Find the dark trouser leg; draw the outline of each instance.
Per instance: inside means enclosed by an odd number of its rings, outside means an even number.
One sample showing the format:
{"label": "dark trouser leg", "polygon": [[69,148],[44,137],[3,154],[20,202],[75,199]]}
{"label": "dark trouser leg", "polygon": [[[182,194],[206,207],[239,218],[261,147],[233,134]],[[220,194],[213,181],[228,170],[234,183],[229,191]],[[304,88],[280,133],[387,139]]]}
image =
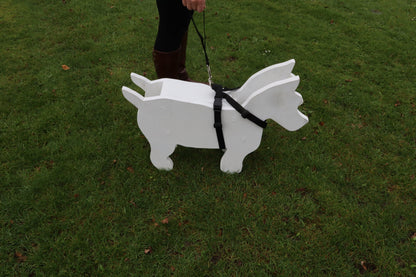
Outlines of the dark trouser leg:
{"label": "dark trouser leg", "polygon": [[193,12],[184,7],[181,0],[156,0],[159,13],[159,24],[158,31],[154,47],[153,56],[156,72],[159,78],[173,78],[185,80],[189,79],[185,69],[185,68],[187,33],[188,28]]}
{"label": "dark trouser leg", "polygon": [[194,81],[190,79],[188,74],[186,70],[186,54],[187,44],[188,32],[186,32],[183,36],[183,37],[180,48],[179,55],[179,61],[178,78],[182,80],[190,81]]}

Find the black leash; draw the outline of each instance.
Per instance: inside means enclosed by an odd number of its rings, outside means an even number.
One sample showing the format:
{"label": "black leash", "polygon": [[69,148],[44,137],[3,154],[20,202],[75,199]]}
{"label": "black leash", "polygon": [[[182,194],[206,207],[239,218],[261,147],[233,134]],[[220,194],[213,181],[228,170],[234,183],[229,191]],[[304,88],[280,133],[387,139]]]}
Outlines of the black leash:
{"label": "black leash", "polygon": [[211,71],[210,64],[206,48],[206,32],[205,15],[205,11],[203,11],[203,24],[204,36],[202,36],[202,35],[197,27],[197,26],[192,15],[191,19],[195,29],[200,39],[202,47],[204,52],[205,58],[208,74],[208,82],[211,87],[212,83],[212,76]]}
{"label": "black leash", "polygon": [[204,10],[203,15],[204,37],[199,31],[193,17],[191,18],[196,31],[201,41],[202,46],[204,51],[205,58],[208,74],[209,79],[208,80],[211,87],[215,92],[213,107],[214,113],[214,127],[216,131],[218,143],[221,150],[226,150],[221,118],[222,106],[222,100],[225,99],[236,111],[240,113],[242,117],[251,121],[260,127],[264,129],[267,125],[266,121],[262,120],[248,111],[236,101],[228,94],[224,92],[235,90],[226,88],[221,85],[212,83],[212,77],[209,60],[206,48],[206,42],[205,19],[205,12]]}

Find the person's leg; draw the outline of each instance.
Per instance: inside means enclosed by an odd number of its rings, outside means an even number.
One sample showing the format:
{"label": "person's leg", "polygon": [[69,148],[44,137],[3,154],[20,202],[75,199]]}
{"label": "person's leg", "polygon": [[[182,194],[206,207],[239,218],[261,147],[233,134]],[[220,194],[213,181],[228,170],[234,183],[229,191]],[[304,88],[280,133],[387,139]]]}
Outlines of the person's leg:
{"label": "person's leg", "polygon": [[186,70],[186,54],[187,44],[188,32],[186,32],[183,36],[179,52],[179,58],[178,75],[178,79],[183,80],[190,81],[194,81],[190,79],[188,74]]}
{"label": "person's leg", "polygon": [[185,67],[187,32],[188,28],[193,12],[184,7],[181,0],[156,0],[159,13],[159,24],[158,31],[154,47],[153,56],[156,71],[158,78],[173,78],[185,80],[189,80],[188,74],[186,72]]}

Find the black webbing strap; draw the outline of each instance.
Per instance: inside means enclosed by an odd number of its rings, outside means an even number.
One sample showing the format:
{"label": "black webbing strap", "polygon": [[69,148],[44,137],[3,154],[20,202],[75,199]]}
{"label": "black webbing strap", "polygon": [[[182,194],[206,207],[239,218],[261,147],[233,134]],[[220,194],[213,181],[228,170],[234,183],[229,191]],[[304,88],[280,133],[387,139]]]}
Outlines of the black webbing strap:
{"label": "black webbing strap", "polygon": [[218,143],[221,150],[225,150],[225,142],[223,133],[221,116],[223,95],[222,86],[214,84],[211,85],[212,89],[216,92],[215,94],[213,106],[214,114],[214,127],[216,131]]}
{"label": "black webbing strap", "polygon": [[251,121],[263,129],[267,126],[267,122],[259,118],[251,113],[243,107],[228,94],[223,91],[228,91],[220,85],[216,84],[212,84],[211,86],[215,93],[213,108],[214,112],[214,127],[216,131],[219,148],[222,150],[226,149],[222,126],[221,114],[222,110],[222,100],[225,99],[234,109],[240,113],[242,117]]}

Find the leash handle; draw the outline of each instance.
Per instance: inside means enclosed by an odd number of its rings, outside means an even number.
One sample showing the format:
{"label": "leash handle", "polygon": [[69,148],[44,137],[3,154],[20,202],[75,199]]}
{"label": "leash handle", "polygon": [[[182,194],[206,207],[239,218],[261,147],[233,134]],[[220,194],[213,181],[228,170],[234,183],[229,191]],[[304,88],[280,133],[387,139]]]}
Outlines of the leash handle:
{"label": "leash handle", "polygon": [[208,82],[211,87],[212,83],[212,75],[211,71],[210,64],[206,48],[206,32],[205,15],[205,11],[203,11],[203,24],[204,36],[202,36],[202,35],[197,27],[197,26],[192,15],[191,19],[195,29],[200,39],[203,49],[204,52],[207,69],[208,75]]}

